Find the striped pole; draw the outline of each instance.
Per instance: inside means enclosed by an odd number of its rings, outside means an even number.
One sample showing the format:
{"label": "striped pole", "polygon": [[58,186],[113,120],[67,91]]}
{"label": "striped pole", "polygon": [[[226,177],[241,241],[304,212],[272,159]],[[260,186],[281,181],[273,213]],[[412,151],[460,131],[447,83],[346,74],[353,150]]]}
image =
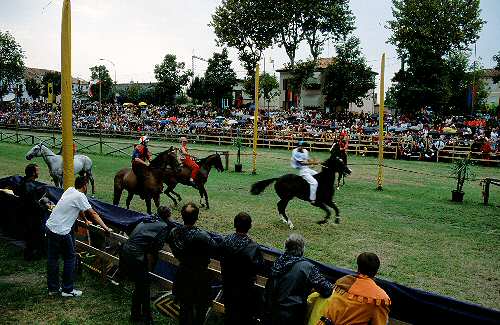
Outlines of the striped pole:
{"label": "striped pole", "polygon": [[385,62],[385,53],[383,53],[381,61],[380,89],[380,94],[379,117],[379,144],[378,167],[377,190],[383,190],[383,176],[384,142],[384,84]]}
{"label": "striped pole", "polygon": [[61,46],[61,89],[62,119],[62,142],[63,164],[63,184],[65,189],[74,185],[73,135],[72,128],[72,88],[71,65],[71,7],[70,0],[64,0],[62,11]]}
{"label": "striped pole", "polygon": [[256,65],[255,78],[255,101],[254,120],[254,124],[253,151],[253,165],[252,174],[256,174],[256,168],[257,150],[258,128],[258,121],[259,113],[258,115],[259,105],[259,64]]}

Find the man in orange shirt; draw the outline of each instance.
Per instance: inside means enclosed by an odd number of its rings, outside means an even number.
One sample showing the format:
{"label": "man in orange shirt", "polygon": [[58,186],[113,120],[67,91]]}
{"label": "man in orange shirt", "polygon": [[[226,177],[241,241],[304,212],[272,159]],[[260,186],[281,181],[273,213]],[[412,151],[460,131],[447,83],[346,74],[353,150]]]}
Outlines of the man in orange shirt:
{"label": "man in orange shirt", "polygon": [[328,305],[323,312],[323,316],[317,325],[326,325],[330,324],[341,325],[357,324],[358,325],[386,325],[388,320],[389,308],[391,304],[391,300],[384,290],[377,285],[373,279],[378,271],[380,265],[380,261],[377,255],[373,253],[362,253],[357,257],[358,270],[358,274],[345,276],[336,281],[333,294]]}

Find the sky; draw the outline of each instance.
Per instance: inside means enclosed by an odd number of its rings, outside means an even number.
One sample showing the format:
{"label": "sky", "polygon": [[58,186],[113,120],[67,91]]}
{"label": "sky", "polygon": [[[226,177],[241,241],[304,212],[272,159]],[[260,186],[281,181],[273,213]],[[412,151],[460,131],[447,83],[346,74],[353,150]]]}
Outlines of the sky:
{"label": "sky", "polygon": [[[193,55],[207,59],[222,49],[216,45],[214,32],[209,25],[212,14],[221,0],[84,0],[72,0],[72,75],[86,80],[90,79],[89,67],[100,64],[106,65],[113,79],[116,72],[117,83],[154,81],[154,65],[159,64],[167,53],[173,53],[191,69]],[[60,71],[60,39],[62,0],[0,0],[0,30],[11,32],[26,53],[25,66]],[[391,0],[350,0],[350,6],[356,18],[356,35],[360,38],[363,53],[374,71],[380,72],[380,60],[382,53],[386,52],[386,89],[390,84],[390,80],[400,66],[394,47],[386,43],[391,31],[385,28],[388,20],[392,19]],[[500,0],[481,0],[482,18],[487,21],[476,45],[477,57],[486,69],[494,66],[492,56],[500,51]],[[261,69],[271,72],[282,67],[288,60],[284,50],[275,46],[264,52],[265,60],[261,60]],[[238,77],[243,77],[245,73],[237,58],[237,51],[229,49],[230,58]],[[310,56],[307,44],[302,43],[297,53],[297,59],[306,59]],[[207,66],[206,62],[195,60],[194,65],[195,76],[203,74]],[[334,55],[333,44],[326,44],[322,58]]]}

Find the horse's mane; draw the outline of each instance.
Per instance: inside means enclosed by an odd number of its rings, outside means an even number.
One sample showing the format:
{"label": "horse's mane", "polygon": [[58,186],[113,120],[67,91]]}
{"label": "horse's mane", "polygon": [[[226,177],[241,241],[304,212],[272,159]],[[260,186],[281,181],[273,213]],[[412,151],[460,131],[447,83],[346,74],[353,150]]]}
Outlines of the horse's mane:
{"label": "horse's mane", "polygon": [[150,167],[157,168],[161,167],[162,160],[162,156],[167,155],[167,164],[171,164],[172,160],[173,162],[175,158],[171,156],[170,155],[171,149],[167,149],[169,150],[166,150],[157,154],[155,158],[151,160],[150,165]]}
{"label": "horse's mane", "polygon": [[213,154],[212,154],[204,158],[199,159],[199,165],[206,164],[208,160],[209,159],[215,156],[219,156],[219,157],[221,156],[217,153]]}

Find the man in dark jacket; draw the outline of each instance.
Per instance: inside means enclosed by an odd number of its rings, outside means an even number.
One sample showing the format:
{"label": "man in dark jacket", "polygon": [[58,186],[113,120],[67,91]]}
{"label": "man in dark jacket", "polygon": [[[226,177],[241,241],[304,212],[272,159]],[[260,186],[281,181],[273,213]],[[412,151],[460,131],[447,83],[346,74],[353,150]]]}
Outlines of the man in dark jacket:
{"label": "man in dark jacket", "polygon": [[267,323],[273,325],[304,325],[307,309],[307,298],[313,289],[319,292],[322,297],[326,298],[331,295],[333,287],[331,283],[324,278],[313,264],[303,258],[304,244],[304,239],[301,235],[295,234],[291,234],[285,242],[285,253],[279,257],[272,266],[271,273],[266,285],[266,292],[265,294]]}
{"label": "man in dark jacket", "polygon": [[24,252],[24,259],[27,260],[37,259],[41,257],[41,250],[44,246],[43,244],[42,217],[40,208],[38,204],[38,199],[37,186],[35,182],[39,175],[40,169],[38,165],[34,164],[28,164],[25,168],[25,175],[16,190],[16,195],[18,195],[22,204],[22,212],[24,223],[24,238],[26,246]]}
{"label": "man in dark jacket", "polygon": [[260,307],[258,293],[255,287],[256,274],[263,265],[263,257],[258,244],[253,241],[247,234],[251,227],[251,217],[247,213],[241,212],[234,219],[235,233],[227,236],[219,246],[219,250],[221,258],[221,268],[223,279],[223,288],[225,311],[225,324],[239,324],[244,325],[256,324],[256,316]]}
{"label": "man in dark jacket", "polygon": [[210,262],[210,258],[214,253],[216,248],[216,244],[207,232],[194,226],[198,218],[199,210],[197,206],[193,203],[189,203],[182,207],[181,213],[184,225],[173,229],[169,237],[168,241],[173,254],[178,259],[180,263],[177,270],[176,277],[174,281],[173,292],[180,306],[180,325],[200,325],[204,323],[209,304],[210,296],[210,279],[209,272],[207,268]]}
{"label": "man in dark jacket", "polygon": [[152,316],[150,306],[150,284],[149,271],[153,270],[158,258],[158,253],[162,248],[170,232],[175,226],[171,219],[171,213],[168,207],[160,206],[158,209],[158,217],[143,221],[137,225],[130,235],[129,239],[123,244],[120,256],[120,272],[128,275],[135,283],[135,288],[133,293],[130,318],[132,322],[152,323]]}

